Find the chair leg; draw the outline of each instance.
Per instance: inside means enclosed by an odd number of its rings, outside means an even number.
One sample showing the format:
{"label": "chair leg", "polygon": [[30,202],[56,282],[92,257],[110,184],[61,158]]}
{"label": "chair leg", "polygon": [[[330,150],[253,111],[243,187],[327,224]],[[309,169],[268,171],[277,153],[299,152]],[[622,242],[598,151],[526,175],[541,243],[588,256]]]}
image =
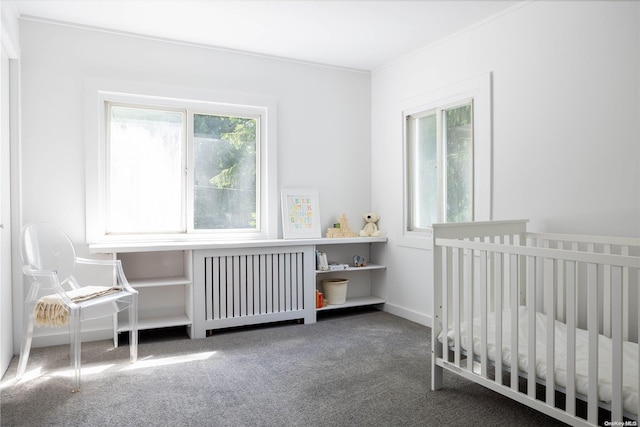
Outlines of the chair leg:
{"label": "chair leg", "polygon": [[72,391],[75,392],[79,391],[81,380],[81,328],[80,313],[76,312],[76,310],[70,310],[69,328],[70,332],[70,349],[71,369],[73,372],[73,387]]}
{"label": "chair leg", "polygon": [[20,354],[16,379],[20,379],[24,375],[30,353],[30,349],[32,341],[34,326],[34,304],[25,304],[24,309],[25,311],[23,317],[23,334],[20,352]]}
{"label": "chair leg", "polygon": [[131,295],[131,304],[128,309],[129,315],[130,337],[129,335],[130,355],[130,363],[134,363],[137,361],[138,349],[138,294]]}

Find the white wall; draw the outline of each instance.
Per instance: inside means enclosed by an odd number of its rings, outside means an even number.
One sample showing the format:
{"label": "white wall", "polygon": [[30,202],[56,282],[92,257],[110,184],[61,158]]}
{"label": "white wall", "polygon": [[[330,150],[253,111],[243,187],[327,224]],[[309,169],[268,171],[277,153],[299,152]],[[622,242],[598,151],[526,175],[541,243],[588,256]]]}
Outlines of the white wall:
{"label": "white wall", "polygon": [[344,211],[351,220],[352,229],[362,226],[360,215],[370,210],[370,74],[203,48],[26,20],[20,22],[22,55],[22,141],[23,213],[24,221],[47,221],[57,224],[69,234],[81,253],[85,252],[85,190],[84,127],[85,119],[83,89],[85,79],[109,79],[202,89],[207,91],[258,95],[277,99],[278,188],[314,188],[319,190],[322,229],[336,222],[337,215]]}
{"label": "white wall", "polygon": [[429,325],[432,308],[430,251],[401,247],[403,208],[402,192],[403,178],[401,101],[488,72],[493,72],[493,219],[530,218],[530,229],[540,231],[638,236],[640,230],[640,3],[619,1],[529,2],[496,18],[374,71],[372,75],[372,205],[381,215],[380,227],[388,232],[389,242],[379,255],[387,266],[386,283],[377,285],[387,300],[389,310]]}
{"label": "white wall", "polygon": [[20,54],[18,34],[18,16],[13,3],[1,2],[0,7],[0,37],[2,56],[0,99],[0,222],[3,226],[0,230],[0,376],[7,369],[13,355],[13,310],[14,296],[12,291],[14,280],[12,264],[16,264],[16,257],[12,255],[12,247],[17,248],[11,236],[19,223],[19,216],[15,215],[19,202],[18,197],[12,197],[12,188],[18,188],[15,178],[15,169],[11,168],[12,159],[19,157],[19,62]]}

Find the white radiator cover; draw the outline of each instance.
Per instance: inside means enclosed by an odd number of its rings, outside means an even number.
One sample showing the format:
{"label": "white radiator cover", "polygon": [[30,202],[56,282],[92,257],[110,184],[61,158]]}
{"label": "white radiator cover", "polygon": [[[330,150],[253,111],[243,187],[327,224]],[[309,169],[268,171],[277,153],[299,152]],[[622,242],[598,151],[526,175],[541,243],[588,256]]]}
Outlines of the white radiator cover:
{"label": "white radiator cover", "polygon": [[194,337],[205,337],[207,330],[295,319],[303,319],[305,323],[315,323],[315,259],[313,246],[274,247],[203,250],[194,251]]}

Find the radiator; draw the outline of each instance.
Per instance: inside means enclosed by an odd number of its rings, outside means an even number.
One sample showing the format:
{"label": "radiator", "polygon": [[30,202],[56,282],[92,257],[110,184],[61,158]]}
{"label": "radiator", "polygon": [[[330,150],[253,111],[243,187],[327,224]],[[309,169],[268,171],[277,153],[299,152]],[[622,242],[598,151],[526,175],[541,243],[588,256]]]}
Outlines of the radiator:
{"label": "radiator", "polygon": [[194,251],[194,331],[196,337],[205,336],[208,330],[302,318],[306,322],[311,323],[315,322],[314,270],[314,258],[313,247],[298,246],[227,250],[210,250]]}

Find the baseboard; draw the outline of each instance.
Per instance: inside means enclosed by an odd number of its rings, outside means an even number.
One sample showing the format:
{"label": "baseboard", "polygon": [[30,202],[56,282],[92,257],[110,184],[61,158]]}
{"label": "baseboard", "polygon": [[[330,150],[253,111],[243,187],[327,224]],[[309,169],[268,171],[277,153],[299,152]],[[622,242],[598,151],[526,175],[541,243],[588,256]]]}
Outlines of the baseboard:
{"label": "baseboard", "polygon": [[432,327],[432,316],[403,307],[387,302],[383,306],[383,311],[428,327]]}

